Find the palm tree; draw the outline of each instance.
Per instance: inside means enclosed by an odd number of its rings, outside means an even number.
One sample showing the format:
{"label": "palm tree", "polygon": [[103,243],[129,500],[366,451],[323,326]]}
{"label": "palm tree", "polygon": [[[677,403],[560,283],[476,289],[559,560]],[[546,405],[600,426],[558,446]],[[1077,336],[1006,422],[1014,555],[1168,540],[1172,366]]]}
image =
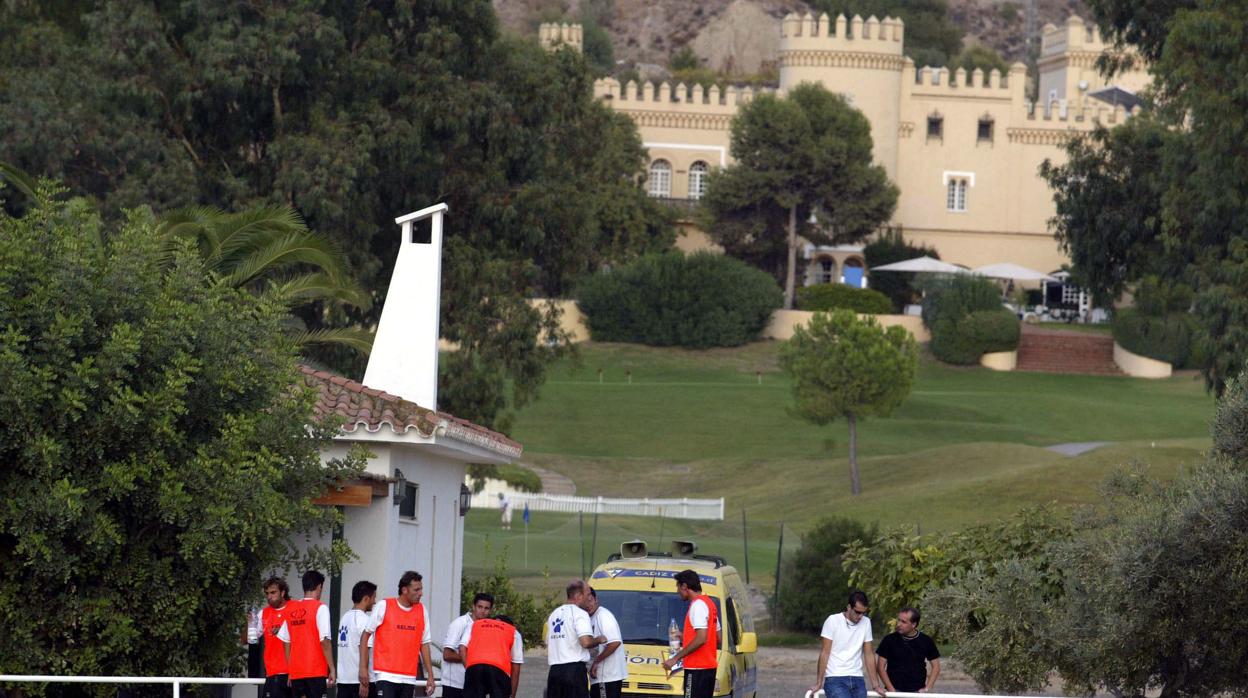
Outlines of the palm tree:
{"label": "palm tree", "polygon": [[[265,206],[233,213],[210,207],[196,207],[179,210],[160,216],[157,231],[171,247],[178,240],[188,240],[199,252],[207,268],[223,283],[272,298],[292,309],[315,302],[366,309],[371,305],[371,297],[347,274],[347,258],[330,240],[310,230],[296,211],[288,207]],[[366,354],[371,350],[372,334],[364,330],[345,328],[310,330],[295,326],[299,344],[326,343],[346,345]]]}

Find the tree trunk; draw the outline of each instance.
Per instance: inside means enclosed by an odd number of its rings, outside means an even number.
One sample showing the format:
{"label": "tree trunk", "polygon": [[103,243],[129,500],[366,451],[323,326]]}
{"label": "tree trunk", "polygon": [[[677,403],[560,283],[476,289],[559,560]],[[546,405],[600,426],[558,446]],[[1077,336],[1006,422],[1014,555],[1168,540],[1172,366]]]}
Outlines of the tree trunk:
{"label": "tree trunk", "polygon": [[856,433],[856,417],[852,414],[848,414],[849,440],[849,445],[848,449],[851,485],[851,494],[855,496],[861,494],[861,487],[859,471],[856,455],[857,442]]}
{"label": "tree trunk", "polygon": [[787,247],[787,262],[784,295],[784,309],[794,309],[797,244],[797,206],[793,205],[789,211],[789,215]]}

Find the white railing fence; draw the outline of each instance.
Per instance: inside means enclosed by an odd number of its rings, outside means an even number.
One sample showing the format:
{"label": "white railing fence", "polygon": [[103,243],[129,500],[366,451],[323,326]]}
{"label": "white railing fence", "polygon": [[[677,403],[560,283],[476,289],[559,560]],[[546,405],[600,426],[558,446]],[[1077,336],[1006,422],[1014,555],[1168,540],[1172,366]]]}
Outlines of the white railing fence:
{"label": "white railing fence", "polygon": [[[550,512],[615,514],[649,516],[663,516],[669,518],[707,520],[724,520],[724,498],[708,499],[674,498],[670,499],[586,497],[564,495],[513,493],[508,496],[514,516],[519,517],[527,504],[530,511],[546,511]],[[473,495],[471,508],[500,509],[500,501],[496,493],[484,491]]]}
{"label": "white railing fence", "polygon": [[100,676],[61,676],[39,675],[0,675],[0,685],[8,683],[82,683],[105,684],[159,684],[172,685],[172,698],[180,698],[181,685],[263,685],[264,679],[216,677],[122,677]]}

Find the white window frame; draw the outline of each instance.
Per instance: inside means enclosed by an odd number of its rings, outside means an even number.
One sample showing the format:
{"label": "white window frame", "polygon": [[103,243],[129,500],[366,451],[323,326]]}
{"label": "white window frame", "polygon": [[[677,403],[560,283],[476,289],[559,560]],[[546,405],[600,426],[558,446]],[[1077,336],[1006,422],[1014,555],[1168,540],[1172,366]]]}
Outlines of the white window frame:
{"label": "white window frame", "polygon": [[975,172],[945,171],[942,175],[943,183],[946,189],[946,211],[953,213],[964,213],[968,210],[967,206],[968,194],[967,189],[975,185]]}
{"label": "white window frame", "polygon": [[704,196],[706,189],[706,178],[709,173],[709,165],[703,161],[696,161],[689,167],[689,179],[688,198],[692,200],[697,200]]}
{"label": "white window frame", "polygon": [[649,183],[648,192],[649,196],[657,198],[671,198],[672,165],[669,160],[663,159],[656,159],[649,166]]}

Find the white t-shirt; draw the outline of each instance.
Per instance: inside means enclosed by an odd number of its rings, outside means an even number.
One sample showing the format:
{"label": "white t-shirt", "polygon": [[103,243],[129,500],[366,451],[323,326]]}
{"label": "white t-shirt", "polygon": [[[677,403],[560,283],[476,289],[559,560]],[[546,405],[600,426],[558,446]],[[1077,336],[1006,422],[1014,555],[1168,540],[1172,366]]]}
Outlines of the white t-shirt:
{"label": "white t-shirt", "polygon": [[[372,645],[371,638],[380,626],[384,618],[386,608],[392,599],[387,599],[376,604],[372,611],[367,629],[370,634],[370,646]],[[380,671],[373,671],[376,680],[413,685],[417,684],[415,675],[406,675]],[[431,643],[431,634],[427,608],[422,605],[423,619],[423,633],[421,643],[425,645]],[[411,607],[406,607],[399,603],[400,608],[406,610]]]}
{"label": "white t-shirt", "polygon": [[[524,664],[524,655],[523,640],[521,635],[517,629],[514,634],[514,638],[510,660],[512,664]],[[472,623],[470,622],[464,631],[459,641],[459,651],[462,656],[466,655],[468,644],[471,638],[472,630]]]}
{"label": "white t-shirt", "polygon": [[[361,610],[352,608],[341,617],[337,638],[338,653],[337,664],[337,675],[340,683],[354,684],[358,682],[359,658],[359,649],[361,634],[367,629],[369,621],[369,614]],[[375,680],[375,676],[370,670],[370,681]],[[370,637],[369,646],[372,647],[372,638]]]}
{"label": "white t-shirt", "polygon": [[[324,640],[333,638],[330,622],[329,608],[326,604],[321,603],[317,611],[316,621],[317,625],[317,631],[319,639]],[[286,622],[283,622],[279,629],[277,636],[280,640],[286,643],[290,642],[289,630]],[[305,601],[309,599],[305,597]]]}
{"label": "white t-shirt", "polygon": [[709,610],[706,603],[703,599],[698,598],[691,603],[687,613],[688,619],[692,628],[697,629],[707,629],[709,620]]}
{"label": "white t-shirt", "polygon": [[601,605],[591,617],[591,631],[594,636],[605,636],[607,643],[620,642],[620,646],[598,666],[598,676],[590,678],[591,684],[606,683],[626,680],[628,675],[625,649],[622,645],[622,634],[618,623],[611,611]]}
{"label": "white t-shirt", "polygon": [[842,612],[831,615],[826,619],[820,637],[831,640],[831,649],[825,674],[826,677],[863,676],[863,645],[873,640],[870,617],[863,615],[856,624],[852,624]]}
{"label": "white t-shirt", "polygon": [[[467,613],[453,620],[448,627],[446,635],[442,647],[458,651],[466,629],[470,628],[473,622],[472,613]],[[465,675],[465,667],[463,663],[442,661],[441,682],[443,686],[462,689],[464,685]]]}
{"label": "white t-shirt", "polygon": [[552,666],[577,662],[587,662],[590,658],[589,651],[580,645],[579,637],[593,636],[590,617],[585,611],[574,604],[564,604],[551,613],[546,624],[546,641],[548,649],[548,663]]}

